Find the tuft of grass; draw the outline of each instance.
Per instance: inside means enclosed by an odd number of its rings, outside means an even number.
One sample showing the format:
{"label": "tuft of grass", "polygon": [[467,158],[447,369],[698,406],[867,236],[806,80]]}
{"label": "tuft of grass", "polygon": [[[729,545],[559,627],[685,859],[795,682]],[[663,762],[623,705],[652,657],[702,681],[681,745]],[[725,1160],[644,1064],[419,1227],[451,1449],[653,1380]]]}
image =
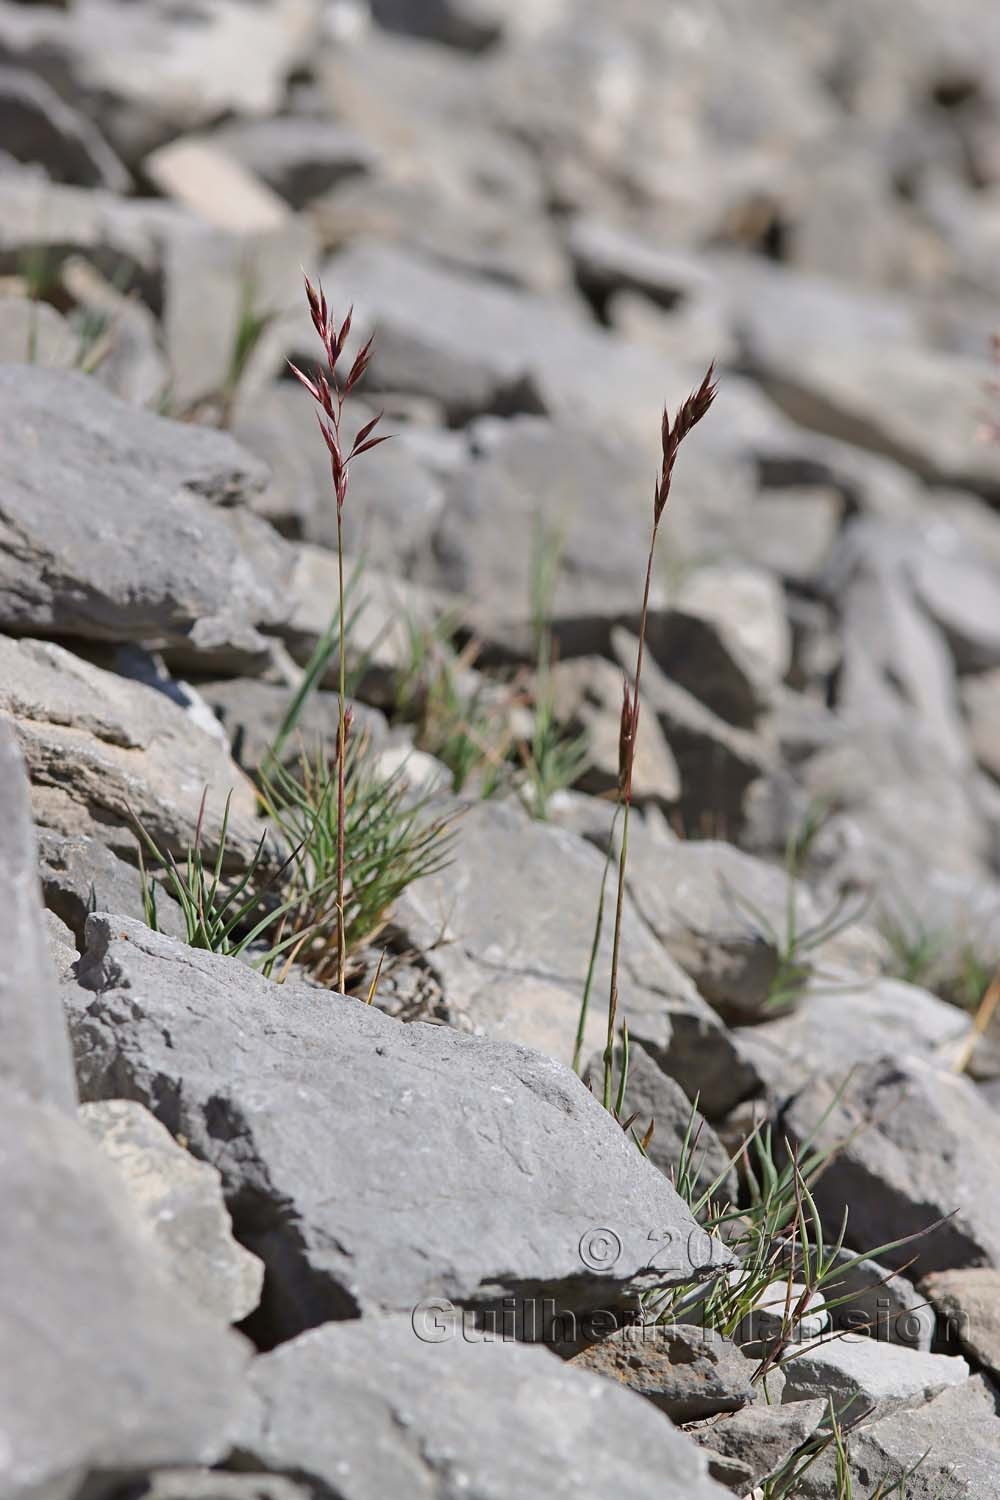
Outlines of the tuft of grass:
{"label": "tuft of grass", "polygon": [[812,923],[801,926],[798,918],[797,889],[808,854],[825,817],[821,809],[812,809],[800,829],[788,838],[785,855],[786,894],[783,929],[777,928],[764,911],[748,898],[727,885],[725,891],[727,899],[748,919],[759,934],[777,954],[776,969],[765,1004],[767,1010],[789,1009],[799,1001],[817,973],[813,955],[863,917],[871,903],[868,896],[853,898],[846,892],[840,894],[825,913]]}
{"label": "tuft of grass", "polygon": [[292,908],[292,902],[279,896],[284,868],[266,875],[264,869],[265,832],[247,866],[235,883],[223,883],[222,872],[225,861],[232,792],[227,797],[215,861],[207,866],[203,852],[203,834],[207,791],[202,794],[193,842],[180,866],[170,852],[164,853],[134,813],[132,817],[137,836],[144,917],[152,931],[160,931],[156,902],[157,882],[147,869],[143,849],[154,862],[162,884],[177,901],[184,917],[187,946],[238,958],[262,943],[269,944],[252,962],[271,978],[276,960],[299,940],[297,934],[283,936],[284,919]]}
{"label": "tuft of grass", "polygon": [[320,745],[312,756],[302,752],[294,772],[274,763],[262,774],[259,794],[263,808],[292,850],[284,892],[283,908],[290,930],[301,938],[296,958],[321,982],[345,990],[348,956],[380,935],[393,902],[411,882],[441,870],[450,858],[454,817],[433,812],[431,797],[411,797],[404,767],[387,777],[380,773],[365,739],[348,736],[343,777]]}
{"label": "tuft of grass", "polygon": [[[738,1258],[738,1270],[707,1285],[703,1281],[652,1292],[643,1299],[642,1317],[645,1322],[696,1322],[737,1341],[750,1326],[754,1311],[767,1288],[784,1282],[786,1292],[779,1330],[761,1353],[752,1380],[766,1390],[767,1375],[800,1353],[797,1329],[814,1298],[821,1297],[828,1312],[850,1303],[854,1294],[837,1294],[846,1274],[862,1261],[882,1256],[932,1232],[939,1224],[841,1260],[847,1226],[846,1208],[837,1235],[829,1241],[811,1189],[824,1169],[855,1135],[821,1149],[813,1144],[850,1080],[846,1079],[810,1136],[794,1151],[786,1146],[779,1157],[771,1125],[761,1125],[752,1131],[726,1166],[706,1188],[699,1187],[701,1175],[695,1119],[697,1106],[693,1104],[673,1183],[708,1238],[722,1241]],[[735,1167],[739,1169],[746,1201],[739,1205],[718,1200],[719,1191]],[[811,1349],[842,1334],[835,1333],[810,1342]]]}
{"label": "tuft of grass", "polygon": [[416,747],[440,759],[452,774],[452,791],[461,793],[475,776],[481,796],[488,797],[509,786],[512,771],[508,758],[513,743],[504,703],[488,693],[480,680],[470,691],[463,684],[464,674],[475,664],[479,643],[472,638],[460,650],[453,644],[458,622],[453,614],[445,615],[431,627],[420,626],[411,616],[406,621],[408,651],[406,662],[396,678],[394,716],[414,724]]}

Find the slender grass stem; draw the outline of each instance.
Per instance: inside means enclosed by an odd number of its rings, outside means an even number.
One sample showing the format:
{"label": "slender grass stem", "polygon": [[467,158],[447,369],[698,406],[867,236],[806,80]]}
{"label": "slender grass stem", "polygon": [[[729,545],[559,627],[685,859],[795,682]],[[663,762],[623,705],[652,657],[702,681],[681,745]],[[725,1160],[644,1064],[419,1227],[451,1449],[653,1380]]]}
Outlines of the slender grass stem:
{"label": "slender grass stem", "polygon": [[346,770],[346,649],[342,506],[338,496],[337,515],[339,645],[338,696],[338,751],[337,790],[338,803],[336,889],[337,915],[337,958],[338,988],[342,994],[346,986],[346,944],[344,906],[345,874]]}

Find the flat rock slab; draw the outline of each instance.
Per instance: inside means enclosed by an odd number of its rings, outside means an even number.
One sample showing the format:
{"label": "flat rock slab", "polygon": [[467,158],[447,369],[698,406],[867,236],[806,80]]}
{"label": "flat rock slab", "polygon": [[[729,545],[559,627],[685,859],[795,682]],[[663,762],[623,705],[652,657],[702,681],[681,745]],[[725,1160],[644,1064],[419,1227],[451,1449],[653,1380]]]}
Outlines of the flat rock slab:
{"label": "flat rock slab", "polygon": [[757,1364],[743,1355],[736,1345],[719,1333],[688,1325],[634,1325],[619,1330],[572,1357],[570,1364],[617,1381],[642,1395],[677,1422],[696,1421],[718,1413],[736,1411],[752,1402],[754,1392],[749,1380]]}
{"label": "flat rock slab", "polygon": [[872,1407],[882,1411],[898,1405],[925,1402],[947,1387],[965,1382],[971,1374],[967,1362],[959,1357],[928,1353],[871,1338],[849,1335],[800,1351],[783,1365],[786,1378],[782,1399],[784,1404],[801,1400],[833,1397],[839,1413],[850,1422]]}
{"label": "flat rock slab", "polygon": [[581,1315],[621,1307],[643,1288],[708,1278],[732,1262],[718,1241],[707,1239],[676,1194],[572,1073],[551,1059],[525,1049],[423,1024],[402,1025],[370,1007],[322,991],[272,983],[234,961],[183,947],[130,921],[91,916],[78,981],[63,986],[84,1098],[138,1098],[199,1156],[220,1170],[237,1235],[269,1268],[259,1338],[273,1342],[331,1318],[412,1309],[426,1297],[495,1310],[498,1305],[534,1320],[524,1335],[544,1335],[553,1308]]}
{"label": "flat rock slab", "polygon": [[129,815],[130,809],[160,848],[182,856],[194,836],[202,794],[206,792],[205,853],[217,847],[227,795],[233,793],[227,842],[240,859],[250,856],[259,836],[254,823],[255,799],[252,787],[217,740],[194,725],[185,711],[160,691],[100,669],[53,643],[0,637],[0,714],[10,718],[31,778],[33,812],[38,825],[70,837],[88,836],[133,860],[137,847]]}
{"label": "flat rock slab", "polygon": [[[529,1044],[567,1062],[571,1059],[594,930],[604,857],[578,835],[531,820],[516,806],[484,801],[468,808],[458,823],[453,864],[439,874],[413,884],[397,904],[395,922],[418,951],[427,952],[450,1006],[464,1013],[465,1023],[490,1036]],[[644,926],[631,899],[625,899],[620,980],[621,1017],[661,1068],[679,1080],[690,1096],[700,1091],[702,1110],[711,1118],[756,1090],[756,1073],[740,1061],[724,1027],[691,982]],[[604,1044],[614,913],[614,873],[607,884],[603,929],[593,983],[584,1056]]]}
{"label": "flat rock slab", "polygon": [[389,1496],[442,1500],[461,1494],[513,1500],[536,1494],[560,1500],[592,1500],[619,1493],[633,1500],[719,1500],[728,1494],[706,1477],[704,1456],[652,1407],[615,1383],[566,1366],[547,1350],[508,1342],[474,1343],[457,1336],[432,1345],[417,1338],[409,1319],[400,1316],[317,1328],[256,1361],[252,1379],[257,1401],[238,1446],[243,1454],[274,1469],[289,1468],[340,1500],[383,1500]]}
{"label": "flat rock slab", "polygon": [[814,1196],[828,1227],[840,1226],[844,1205],[849,1205],[848,1233],[853,1244],[872,1249],[926,1229],[940,1218],[954,1215],[930,1233],[878,1257],[892,1269],[913,1262],[917,1274],[984,1264],[1000,1266],[1000,1118],[971,1082],[917,1058],[881,1058],[855,1069],[837,1102],[835,1085],[815,1078],[794,1098],[784,1116],[792,1139],[810,1139],[815,1150],[841,1145],[814,1185]]}
{"label": "flat rock slab", "polygon": [[257,518],[223,508],[264,488],[267,471],[228,435],[167,420],[118,400],[86,375],[18,365],[0,368],[0,628],[15,634],[53,634],[95,640],[159,641],[222,660],[250,663],[266,655],[267,643],[257,628],[285,618],[284,588],[288,564],[282,545]]}
{"label": "flat rock slab", "polygon": [[264,1272],[262,1263],[234,1240],[217,1170],[191,1156],[144,1106],[133,1100],[112,1100],[81,1105],[80,1121],[121,1177],[140,1222],[159,1247],[173,1277],[188,1298],[223,1323],[239,1323],[258,1305]]}
{"label": "flat rock slab", "polygon": [[37,847],[24,762],[11,729],[0,717],[0,938],[4,959],[0,972],[0,1079],[37,1099],[45,1099],[70,1112],[76,1105],[76,1090],[70,1050],[52,962],[37,869]]}
{"label": "flat rock slab", "polygon": [[210,1464],[225,1456],[243,1394],[243,1373],[252,1351],[247,1343],[186,1302],[169,1282],[155,1250],[137,1228],[118,1175],[77,1123],[48,1105],[33,1102],[5,1086],[0,1089],[0,1183],[6,1230],[0,1238],[0,1396],[5,1438],[0,1459],[0,1493],[12,1500],[75,1495],[89,1474],[130,1473],[160,1464]]}

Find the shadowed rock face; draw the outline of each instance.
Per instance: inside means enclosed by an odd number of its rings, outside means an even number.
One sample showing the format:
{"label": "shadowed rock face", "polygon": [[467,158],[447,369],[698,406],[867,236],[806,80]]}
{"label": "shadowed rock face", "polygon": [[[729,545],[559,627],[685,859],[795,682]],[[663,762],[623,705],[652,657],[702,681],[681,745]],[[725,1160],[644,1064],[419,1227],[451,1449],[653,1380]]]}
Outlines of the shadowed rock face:
{"label": "shadowed rock face", "polygon": [[0,973],[0,1079],[39,1100],[46,1100],[64,1110],[72,1110],[76,1102],[76,1086],[55,975],[49,956],[37,868],[37,850],[24,763],[9,725],[0,719],[0,940],[6,957]]}

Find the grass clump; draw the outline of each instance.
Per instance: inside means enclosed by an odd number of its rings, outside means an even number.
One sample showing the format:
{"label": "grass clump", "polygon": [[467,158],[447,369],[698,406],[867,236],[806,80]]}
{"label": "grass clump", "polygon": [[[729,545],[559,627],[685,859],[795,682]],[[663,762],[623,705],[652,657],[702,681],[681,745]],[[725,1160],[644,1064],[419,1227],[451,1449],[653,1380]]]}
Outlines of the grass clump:
{"label": "grass clump", "polygon": [[141,888],[145,922],[154,931],[160,931],[157,903],[157,882],[147,869],[144,849],[160,873],[161,884],[178,903],[185,922],[185,942],[191,947],[238,958],[260,946],[264,949],[253,958],[253,964],[271,978],[276,960],[299,940],[296,934],[284,935],[285,918],[292,908],[292,902],[277,895],[285,870],[266,873],[264,855],[267,833],[262,834],[254,854],[241,874],[234,882],[223,882],[232,792],[227,798],[215,860],[207,865],[202,849],[207,794],[203,792],[193,841],[180,865],[169,851],[164,853],[136,816],[132,815],[138,838]]}
{"label": "grass clump", "polygon": [[477,678],[471,686],[467,683],[480,649],[474,638],[459,649],[454,642],[458,624],[453,615],[445,615],[433,627],[421,627],[411,618],[407,618],[407,660],[397,676],[393,716],[415,725],[415,746],[440,760],[451,773],[453,792],[462,793],[474,780],[480,796],[489,797],[509,787],[511,774],[510,754],[514,739],[508,721],[513,695],[492,694],[484,681]]}
{"label": "grass clump", "polygon": [[[348,736],[341,801],[341,778],[321,747],[311,756],[303,752],[294,772],[273,763],[262,776],[260,798],[267,814],[292,850],[284,893],[287,924],[301,938],[298,959],[319,981],[342,988],[341,941],[345,957],[379,937],[393,903],[411,882],[439,871],[450,858],[453,818],[433,812],[430,797],[412,798],[403,768],[387,776],[381,774],[365,739]],[[338,882],[342,850],[346,879]]]}

